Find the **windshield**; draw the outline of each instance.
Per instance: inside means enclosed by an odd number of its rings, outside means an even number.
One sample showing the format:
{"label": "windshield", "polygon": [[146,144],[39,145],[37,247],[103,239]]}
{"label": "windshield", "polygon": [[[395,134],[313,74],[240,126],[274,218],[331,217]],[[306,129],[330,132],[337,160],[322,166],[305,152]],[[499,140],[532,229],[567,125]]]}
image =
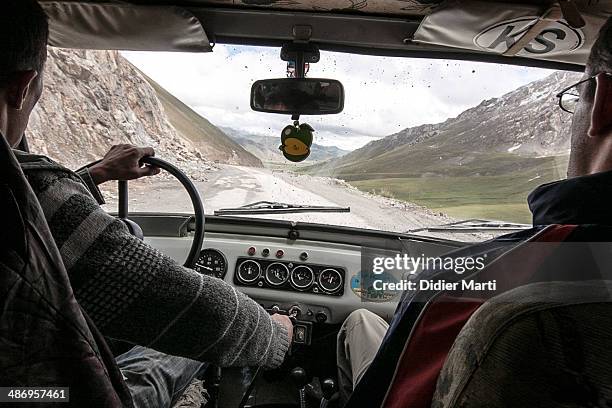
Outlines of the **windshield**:
{"label": "windshield", "polygon": [[[321,51],[320,63],[310,64],[308,78],[335,78],[344,84],[346,99],[342,114],[300,117],[300,124],[308,123],[314,130],[309,158],[297,164],[285,159],[280,149],[282,129],[293,123],[291,116],[251,111],[249,95],[252,83],[263,78],[284,78],[291,68],[279,58],[279,49],[216,45],[213,53],[201,54],[49,50],[45,93],[30,122],[29,135],[31,150],[46,155],[73,169],[102,156],[112,144],[129,143],[156,148],[157,156],[180,166],[194,181],[202,194],[207,214],[260,202],[329,208],[325,211],[273,212],[238,215],[414,233],[451,239],[477,241],[524,227],[531,222],[526,196],[538,185],[564,177],[568,158],[570,116],[557,108],[556,93],[578,79],[579,74],[531,68],[469,62],[365,56]],[[191,212],[190,200],[178,183],[166,174],[130,183],[130,210],[136,212]],[[116,185],[108,183],[103,186],[108,211],[116,211]]]}

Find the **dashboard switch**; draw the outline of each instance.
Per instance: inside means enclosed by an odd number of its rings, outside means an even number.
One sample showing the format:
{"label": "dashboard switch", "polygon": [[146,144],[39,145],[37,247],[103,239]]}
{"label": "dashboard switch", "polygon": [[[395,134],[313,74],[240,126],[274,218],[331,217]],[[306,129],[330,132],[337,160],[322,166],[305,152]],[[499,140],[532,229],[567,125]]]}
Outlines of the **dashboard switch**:
{"label": "dashboard switch", "polygon": [[264,248],[262,251],[262,256],[264,257],[268,257],[270,254],[270,249],[268,248]]}
{"label": "dashboard switch", "polygon": [[276,251],[276,258],[280,259],[283,258],[284,254],[284,251],[281,249],[280,249]]}
{"label": "dashboard switch", "polygon": [[301,316],[302,312],[299,306],[295,305],[289,309],[288,313],[290,317],[298,318]]}
{"label": "dashboard switch", "polygon": [[308,253],[304,251],[300,255],[300,260],[302,261],[306,261],[308,258]]}
{"label": "dashboard switch", "polygon": [[303,326],[296,326],[294,332],[294,342],[297,343],[303,344],[306,340],[306,328]]}
{"label": "dashboard switch", "polygon": [[326,322],[328,318],[325,312],[320,311],[315,314],[315,319],[320,323],[324,323]]}
{"label": "dashboard switch", "polygon": [[254,256],[256,253],[256,248],[253,246],[252,246],[248,248],[247,252],[249,256]]}
{"label": "dashboard switch", "polygon": [[310,345],[312,337],[312,322],[298,321],[294,324],[293,339],[293,343],[296,344]]}

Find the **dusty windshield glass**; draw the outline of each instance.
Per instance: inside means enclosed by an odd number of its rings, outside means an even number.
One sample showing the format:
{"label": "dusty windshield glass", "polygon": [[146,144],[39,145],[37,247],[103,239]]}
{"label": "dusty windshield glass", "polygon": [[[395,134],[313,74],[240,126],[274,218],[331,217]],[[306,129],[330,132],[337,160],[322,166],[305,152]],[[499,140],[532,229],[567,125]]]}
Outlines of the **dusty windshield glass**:
{"label": "dusty windshield glass", "polygon": [[[319,63],[311,65],[307,77],[339,79],[345,87],[346,99],[343,114],[300,117],[300,125],[309,124],[314,130],[308,158],[299,164],[288,161],[280,150],[282,129],[293,123],[289,115],[252,112],[249,97],[252,83],[259,79],[287,77],[288,66],[279,59],[279,49],[219,45],[209,54],[50,50],[46,76],[46,91],[30,122],[30,142],[32,151],[47,155],[73,169],[102,156],[112,144],[125,143],[155,147],[158,156],[179,166],[194,180],[203,197],[207,214],[262,201],[309,206],[350,207],[350,212],[309,212],[242,215],[402,232],[407,231],[452,239],[481,240],[531,222],[526,197],[537,185],[564,177],[567,160],[570,116],[557,108],[555,93],[575,81],[577,74],[530,68],[468,62],[364,56],[323,52]],[[131,183],[131,212],[191,212],[187,194],[171,176],[162,175]],[[102,186],[110,212],[116,209],[116,187],[111,182]],[[458,236],[454,230],[469,227]]]}

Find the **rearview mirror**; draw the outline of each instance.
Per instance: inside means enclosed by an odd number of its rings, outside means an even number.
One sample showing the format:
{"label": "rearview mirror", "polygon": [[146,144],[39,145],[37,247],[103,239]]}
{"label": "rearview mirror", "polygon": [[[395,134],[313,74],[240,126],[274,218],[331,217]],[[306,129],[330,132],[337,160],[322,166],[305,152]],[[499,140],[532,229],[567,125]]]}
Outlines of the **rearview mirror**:
{"label": "rearview mirror", "polygon": [[307,78],[284,78],[278,79],[259,80],[253,84],[251,92],[251,108],[255,111],[261,112],[306,115],[315,115],[336,114],[342,112],[344,105],[344,88],[338,80]]}

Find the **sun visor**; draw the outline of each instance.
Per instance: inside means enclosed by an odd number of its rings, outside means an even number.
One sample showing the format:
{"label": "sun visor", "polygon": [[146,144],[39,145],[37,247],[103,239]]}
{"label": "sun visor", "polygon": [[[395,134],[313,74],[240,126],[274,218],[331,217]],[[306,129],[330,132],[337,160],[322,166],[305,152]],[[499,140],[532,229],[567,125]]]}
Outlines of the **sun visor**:
{"label": "sun visor", "polygon": [[125,4],[91,4],[62,1],[40,2],[49,17],[50,27],[49,45],[66,48],[112,50],[155,51],[206,52],[212,51],[212,47],[201,23],[192,13],[183,8],[171,6],[144,6]]}
{"label": "sun visor", "polygon": [[604,0],[586,5],[579,3],[578,12],[585,24],[581,27],[573,27],[564,19],[563,10],[556,3],[549,6],[522,4],[512,4],[497,2],[475,0],[457,1],[450,2],[445,6],[424,19],[415,34],[413,40],[418,43],[432,44],[513,56],[583,65],[585,64],[591,47],[597,37],[598,31],[612,13],[612,0]]}

